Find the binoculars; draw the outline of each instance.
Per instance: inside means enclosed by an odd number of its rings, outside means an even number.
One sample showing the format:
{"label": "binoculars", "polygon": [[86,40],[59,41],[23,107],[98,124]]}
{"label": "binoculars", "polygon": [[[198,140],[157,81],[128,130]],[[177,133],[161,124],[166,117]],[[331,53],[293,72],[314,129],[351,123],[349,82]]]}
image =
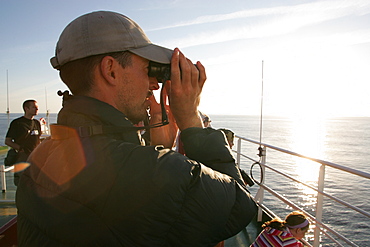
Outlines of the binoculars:
{"label": "binoculars", "polygon": [[170,64],[163,64],[150,61],[149,63],[149,67],[148,76],[150,77],[154,77],[159,81],[157,82],[162,82],[162,83],[168,80],[170,80],[171,73]]}
{"label": "binoculars", "polygon": [[[169,64],[163,64],[151,61],[149,63],[149,67],[148,76],[151,77],[156,77],[157,81],[162,83],[168,80],[170,80],[171,72],[171,65]],[[195,63],[194,66],[196,66]]]}

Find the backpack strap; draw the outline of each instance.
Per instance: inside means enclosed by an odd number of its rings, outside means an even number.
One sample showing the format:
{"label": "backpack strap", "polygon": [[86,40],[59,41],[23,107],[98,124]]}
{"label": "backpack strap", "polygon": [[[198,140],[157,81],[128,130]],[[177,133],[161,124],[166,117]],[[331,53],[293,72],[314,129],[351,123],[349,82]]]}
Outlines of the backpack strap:
{"label": "backpack strap", "polygon": [[122,133],[132,131],[136,131],[144,128],[139,127],[131,126],[124,127],[116,126],[105,126],[101,125],[87,126],[71,127],[62,125],[52,124],[51,126],[50,124],[51,138],[54,139],[65,139],[73,137],[82,137],[80,138],[88,137],[96,135],[111,134],[118,133]]}

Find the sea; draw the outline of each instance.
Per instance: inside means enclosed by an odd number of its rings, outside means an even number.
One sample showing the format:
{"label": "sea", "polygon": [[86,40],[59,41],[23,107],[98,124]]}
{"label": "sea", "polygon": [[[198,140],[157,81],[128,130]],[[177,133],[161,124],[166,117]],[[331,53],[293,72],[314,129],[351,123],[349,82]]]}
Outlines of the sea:
{"label": "sea", "polygon": [[[316,118],[312,116],[288,118],[284,117],[268,116],[220,115],[210,115],[212,128],[226,128],[232,130],[237,136],[254,140],[317,159],[323,160],[364,172],[370,173],[370,117]],[[358,246],[370,246],[370,219],[363,215],[348,209],[337,202],[324,198],[322,221],[340,234],[346,237]],[[370,180],[334,169],[326,166],[325,171],[324,192],[370,213]],[[291,156],[267,149],[266,154],[266,164],[271,167],[287,174],[296,179],[316,188],[318,183],[318,178],[320,167],[318,163]],[[264,176],[265,184],[290,200],[310,214],[315,215],[316,207],[317,193],[313,190],[266,169]],[[259,160],[258,151],[258,145],[253,145],[242,142],[242,151],[253,159],[242,158],[239,165],[244,170],[250,175],[250,171],[257,182],[261,179],[260,167],[255,164],[251,170],[254,161]],[[265,191],[264,203],[282,219],[293,209]],[[4,143],[6,132],[10,121],[22,115],[11,113],[8,120],[7,114],[0,114],[0,147]],[[40,113],[36,118],[44,118],[50,123],[56,123],[57,114],[52,113],[47,116]],[[339,246],[322,234],[322,246]],[[255,185],[249,188],[252,195],[256,194],[259,185]],[[313,233],[311,229],[305,237],[312,243]],[[341,242],[343,247],[349,245]]]}

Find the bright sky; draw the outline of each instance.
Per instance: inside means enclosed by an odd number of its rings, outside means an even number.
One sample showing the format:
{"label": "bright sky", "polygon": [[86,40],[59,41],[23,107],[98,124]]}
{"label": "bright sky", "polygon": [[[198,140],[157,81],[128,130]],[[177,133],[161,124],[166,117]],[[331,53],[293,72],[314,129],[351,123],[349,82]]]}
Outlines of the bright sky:
{"label": "bright sky", "polygon": [[10,112],[22,112],[21,105],[25,99],[34,98],[39,102],[40,112],[46,112],[46,105],[50,112],[58,112],[61,106],[61,98],[56,95],[56,91],[67,89],[59,78],[58,72],[51,67],[49,60],[54,54],[55,45],[61,32],[67,24],[80,15],[97,10],[109,10],[122,13],[136,21],[144,30],[153,43],[172,48],[179,47],[194,63],[199,60],[206,66],[208,79],[203,91],[200,110],[209,114],[231,114],[258,115],[260,111],[262,76],[262,60],[264,89],[263,111],[264,115],[305,116],[315,117],[330,116],[370,116],[370,0],[335,0],[330,1],[284,0],[253,1],[237,0],[138,0],[134,1],[68,0],[59,1],[41,0],[14,0],[10,1],[0,0],[1,5],[0,12],[0,111],[5,113],[7,108],[6,92],[9,81]]}

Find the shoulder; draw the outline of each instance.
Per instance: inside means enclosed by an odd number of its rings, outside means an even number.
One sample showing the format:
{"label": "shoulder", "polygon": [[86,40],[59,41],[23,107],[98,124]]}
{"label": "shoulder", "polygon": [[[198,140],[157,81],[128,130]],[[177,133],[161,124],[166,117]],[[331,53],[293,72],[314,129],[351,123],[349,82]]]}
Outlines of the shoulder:
{"label": "shoulder", "polygon": [[267,234],[279,236],[281,235],[285,235],[286,232],[285,232],[281,230],[276,229],[271,227],[266,227],[264,230],[264,232],[268,233]]}
{"label": "shoulder", "polygon": [[284,231],[276,229],[270,227],[266,227],[262,233],[260,234],[270,239],[279,239],[279,241],[285,245],[282,246],[293,247],[299,247],[301,246],[299,241],[297,241],[291,233]]}
{"label": "shoulder", "polygon": [[163,146],[138,146],[134,152],[139,152],[134,156],[143,158],[145,157],[150,158],[157,164],[158,168],[162,168],[165,170],[173,172],[181,170],[181,167],[190,167],[194,164],[190,159],[183,155],[172,150],[167,148],[163,148]]}
{"label": "shoulder", "polygon": [[38,126],[41,126],[40,121],[36,119],[31,120]]}
{"label": "shoulder", "polygon": [[156,181],[162,184],[176,184],[189,183],[193,179],[195,171],[199,169],[200,165],[198,162],[191,160],[187,157],[181,154],[169,149],[158,146],[142,146],[133,151],[135,152],[133,154],[134,159],[141,163],[143,161],[148,164],[142,164],[141,167],[145,167],[152,172],[152,176],[154,177]]}
{"label": "shoulder", "polygon": [[302,246],[300,242],[289,232],[287,232],[283,231],[283,232],[280,236],[283,242],[284,242],[284,246],[291,247],[300,247]]}
{"label": "shoulder", "polygon": [[11,122],[9,127],[12,128],[18,128],[24,124],[24,120],[23,119],[25,118],[21,117],[18,117],[20,118],[13,119]]}
{"label": "shoulder", "polygon": [[24,121],[25,118],[22,116],[17,118],[12,120],[11,123],[12,124],[14,124]]}
{"label": "shoulder", "polygon": [[264,233],[271,235],[277,236],[283,240],[291,239],[294,236],[291,233],[284,231],[272,228],[273,227],[267,227],[264,229]]}

